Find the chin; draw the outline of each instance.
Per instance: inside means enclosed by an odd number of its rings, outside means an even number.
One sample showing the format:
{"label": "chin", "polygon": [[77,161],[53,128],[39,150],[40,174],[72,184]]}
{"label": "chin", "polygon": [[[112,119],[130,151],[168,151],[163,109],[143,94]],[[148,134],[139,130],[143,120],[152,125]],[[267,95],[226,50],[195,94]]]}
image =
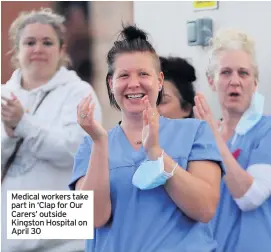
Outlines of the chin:
{"label": "chin", "polygon": [[138,108],[134,107],[135,108],[130,107],[124,107],[124,111],[129,114],[141,114],[143,112],[144,108],[140,107],[136,107]]}
{"label": "chin", "polygon": [[235,114],[242,114],[246,111],[245,110],[244,108],[240,106],[233,105],[231,106],[227,106],[226,108],[228,112]]}

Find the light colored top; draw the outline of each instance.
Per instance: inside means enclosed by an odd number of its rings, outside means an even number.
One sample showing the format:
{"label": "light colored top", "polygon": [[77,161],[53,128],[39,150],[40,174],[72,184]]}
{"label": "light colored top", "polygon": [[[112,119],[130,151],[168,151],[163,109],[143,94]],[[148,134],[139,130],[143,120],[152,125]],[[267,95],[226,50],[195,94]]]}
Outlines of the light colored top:
{"label": "light colored top", "polygon": [[[11,154],[19,137],[23,137],[24,141],[19,150],[16,157],[7,174],[2,185],[2,205],[1,252],[22,252],[26,251],[53,252],[62,252],[83,251],[84,247],[83,241],[77,240],[6,240],[6,195],[7,190],[63,190],[68,189],[67,185],[70,179],[73,163],[73,157],[85,134],[77,122],[77,106],[84,97],[91,93],[96,104],[95,118],[101,122],[101,109],[97,98],[91,85],[81,80],[74,71],[70,71],[62,67],[48,83],[40,87],[30,91],[24,90],[21,86],[21,73],[20,69],[16,70],[6,85],[2,85],[3,94],[7,93],[7,89],[14,92],[22,104],[25,109],[29,109],[29,113],[24,115],[15,130],[16,138],[11,138],[7,136],[2,123],[1,138],[2,147],[1,149],[2,167]],[[36,105],[47,91],[50,91],[40,106],[35,115],[31,114]]]}

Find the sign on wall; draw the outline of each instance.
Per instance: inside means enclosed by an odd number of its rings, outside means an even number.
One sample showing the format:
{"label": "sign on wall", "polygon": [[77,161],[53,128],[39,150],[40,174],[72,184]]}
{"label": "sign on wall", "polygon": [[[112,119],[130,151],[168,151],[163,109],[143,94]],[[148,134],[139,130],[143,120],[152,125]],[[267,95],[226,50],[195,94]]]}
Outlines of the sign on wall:
{"label": "sign on wall", "polygon": [[217,9],[218,7],[218,1],[193,1],[193,7],[195,11],[208,10]]}

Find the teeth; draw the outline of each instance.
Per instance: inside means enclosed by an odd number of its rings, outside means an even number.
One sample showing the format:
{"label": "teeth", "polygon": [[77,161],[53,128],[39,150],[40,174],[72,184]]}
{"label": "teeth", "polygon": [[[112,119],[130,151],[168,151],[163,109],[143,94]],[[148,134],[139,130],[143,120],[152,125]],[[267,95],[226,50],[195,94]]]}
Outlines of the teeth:
{"label": "teeth", "polygon": [[141,94],[136,94],[132,95],[128,95],[126,96],[130,99],[138,98],[141,98],[145,95]]}

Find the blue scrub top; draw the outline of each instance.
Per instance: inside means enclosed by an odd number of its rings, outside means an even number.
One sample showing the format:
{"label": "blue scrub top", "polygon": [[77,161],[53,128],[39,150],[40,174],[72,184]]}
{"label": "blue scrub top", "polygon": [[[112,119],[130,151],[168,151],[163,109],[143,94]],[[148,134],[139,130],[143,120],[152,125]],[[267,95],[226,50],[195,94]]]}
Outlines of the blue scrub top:
{"label": "blue scrub top", "polygon": [[[213,239],[213,235],[209,224],[197,222],[186,216],[176,205],[165,190],[163,185],[151,190],[141,190],[135,187],[132,183],[132,178],[134,173],[141,163],[146,157],[143,147],[137,151],[133,148],[127,139],[121,127],[118,125],[110,131],[108,137],[109,147],[110,191],[112,206],[112,221],[104,227],[95,229],[95,236],[94,240],[87,240],[86,247],[86,251],[109,252],[206,252],[215,251],[217,244]],[[160,117],[160,121],[159,140],[161,148],[180,165],[183,169],[187,169],[188,161],[203,160],[210,160],[220,163],[221,157],[215,143],[213,135],[209,127],[206,122],[194,119],[174,120]],[[70,188],[74,190],[75,184],[78,179],[86,174],[88,167],[91,150],[92,141],[90,137],[85,137],[84,142],[80,147],[76,155]]]}
{"label": "blue scrub top", "polygon": [[[221,187],[221,194],[219,207],[215,217],[212,222],[214,229],[215,237],[219,246],[216,252],[271,252],[271,198],[267,199],[260,207],[252,211],[241,211],[233,199],[224,181],[223,180]],[[271,165],[271,117],[264,116],[255,127],[251,129],[248,133],[243,136],[238,136],[232,146],[231,144],[232,138],[228,142],[228,146],[232,153],[236,152],[239,148],[240,152],[237,162],[246,170],[250,165],[257,164],[267,164]]]}

